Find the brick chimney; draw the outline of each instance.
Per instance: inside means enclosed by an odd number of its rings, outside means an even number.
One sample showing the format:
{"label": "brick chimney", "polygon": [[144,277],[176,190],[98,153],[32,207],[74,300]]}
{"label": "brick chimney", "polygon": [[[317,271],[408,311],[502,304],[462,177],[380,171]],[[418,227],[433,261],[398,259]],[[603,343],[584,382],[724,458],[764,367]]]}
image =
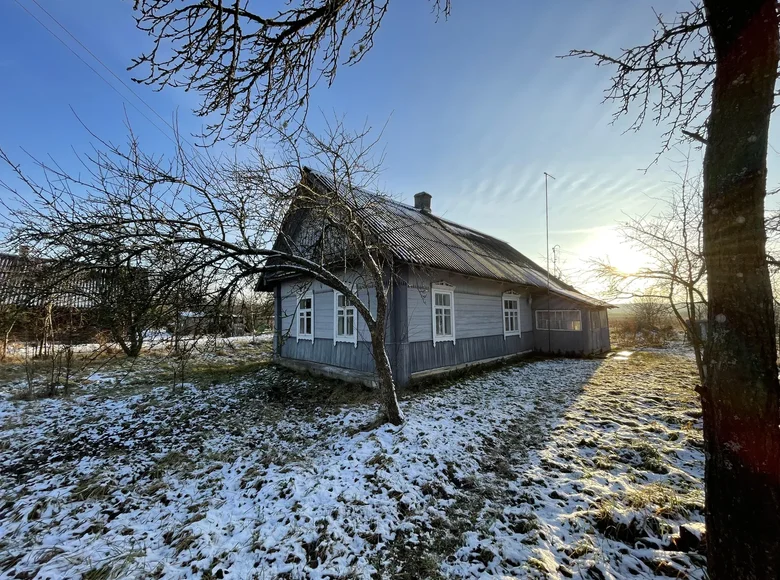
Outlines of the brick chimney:
{"label": "brick chimney", "polygon": [[432,197],[429,193],[425,192],[420,192],[414,195],[414,204],[415,208],[423,212],[427,213],[431,213],[431,201]]}

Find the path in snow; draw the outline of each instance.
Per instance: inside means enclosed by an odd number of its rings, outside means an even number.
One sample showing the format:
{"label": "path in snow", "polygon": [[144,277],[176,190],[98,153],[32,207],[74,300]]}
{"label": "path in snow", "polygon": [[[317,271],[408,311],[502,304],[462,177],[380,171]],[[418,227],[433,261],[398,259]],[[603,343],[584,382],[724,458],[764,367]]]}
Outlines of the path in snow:
{"label": "path in snow", "polygon": [[670,576],[678,578],[704,578],[705,557],[701,554],[678,552],[667,548],[682,523],[703,528],[703,446],[698,398],[693,389],[698,379],[690,357],[652,353],[627,353],[631,356],[615,357],[600,367],[552,431],[552,437],[540,450],[529,453],[526,445],[511,426],[502,436],[497,459],[508,458],[493,480],[498,496],[487,502],[461,547],[441,568],[447,576],[477,576],[485,573],[512,576],[611,578]]}

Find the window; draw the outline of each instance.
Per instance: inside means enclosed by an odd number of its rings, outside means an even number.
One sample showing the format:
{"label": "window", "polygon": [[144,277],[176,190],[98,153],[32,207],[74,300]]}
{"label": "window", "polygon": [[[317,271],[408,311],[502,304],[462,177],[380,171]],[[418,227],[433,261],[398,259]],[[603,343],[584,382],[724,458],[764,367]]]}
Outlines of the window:
{"label": "window", "polygon": [[503,304],[504,336],[521,335],[519,315],[519,302],[520,298],[517,294],[511,293],[505,293],[502,298]]}
{"label": "window", "polygon": [[299,297],[298,312],[298,325],[297,340],[314,340],[313,293],[309,291]]}
{"label": "window", "polygon": [[432,298],[433,337],[434,347],[437,342],[455,341],[454,320],[454,287],[447,284],[439,284],[432,287]]}
{"label": "window", "polygon": [[355,306],[351,305],[345,296],[341,292],[334,291],[334,344],[337,342],[345,342],[354,343],[357,347],[356,310]]}
{"label": "window", "polygon": [[537,330],[570,331],[581,331],[582,327],[581,322],[581,311],[577,310],[536,310]]}

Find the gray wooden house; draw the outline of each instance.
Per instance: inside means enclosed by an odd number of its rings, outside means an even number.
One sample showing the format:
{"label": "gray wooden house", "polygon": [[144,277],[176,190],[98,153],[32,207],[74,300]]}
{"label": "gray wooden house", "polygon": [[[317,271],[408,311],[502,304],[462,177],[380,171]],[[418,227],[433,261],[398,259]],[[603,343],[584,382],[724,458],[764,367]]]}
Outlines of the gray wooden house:
{"label": "gray wooden house", "polygon": [[[610,304],[585,295],[553,276],[505,242],[434,215],[429,194],[424,192],[414,195],[414,207],[387,199],[374,222],[376,234],[392,253],[392,271],[386,272],[390,290],[387,335],[387,348],[396,381],[400,386],[427,376],[537,351],[582,356],[610,350],[607,310]],[[370,384],[374,367],[369,333],[363,320],[339,293],[317,281],[276,271],[266,272],[257,288],[275,293],[275,359],[288,367]],[[357,270],[345,267],[342,279],[361,288],[359,296],[375,311],[374,291]],[[335,188],[332,179],[308,169],[303,177],[321,188]],[[286,234],[293,240],[298,234],[293,227]],[[299,215],[295,223],[307,221]]]}

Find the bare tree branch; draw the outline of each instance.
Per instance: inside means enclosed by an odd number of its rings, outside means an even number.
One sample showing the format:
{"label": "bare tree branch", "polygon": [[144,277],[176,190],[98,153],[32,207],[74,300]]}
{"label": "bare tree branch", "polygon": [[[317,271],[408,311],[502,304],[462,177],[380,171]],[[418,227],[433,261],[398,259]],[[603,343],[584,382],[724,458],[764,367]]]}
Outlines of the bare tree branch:
{"label": "bare tree branch", "polygon": [[[208,124],[205,135],[210,141],[228,137],[243,143],[270,124],[284,126],[293,121],[296,125],[295,130],[302,128],[308,108],[311,90],[323,80],[328,85],[333,83],[339,66],[359,63],[373,46],[374,38],[387,12],[389,0],[299,0],[280,5],[279,9],[263,8],[261,2],[210,0],[135,0],[136,26],[152,38],[152,49],[133,60],[131,69],[148,71],[134,80],[160,89],[170,86],[198,92],[203,100],[195,113],[206,118],[216,114],[217,120]],[[451,0],[433,0],[432,9],[437,16],[448,16]]]}

